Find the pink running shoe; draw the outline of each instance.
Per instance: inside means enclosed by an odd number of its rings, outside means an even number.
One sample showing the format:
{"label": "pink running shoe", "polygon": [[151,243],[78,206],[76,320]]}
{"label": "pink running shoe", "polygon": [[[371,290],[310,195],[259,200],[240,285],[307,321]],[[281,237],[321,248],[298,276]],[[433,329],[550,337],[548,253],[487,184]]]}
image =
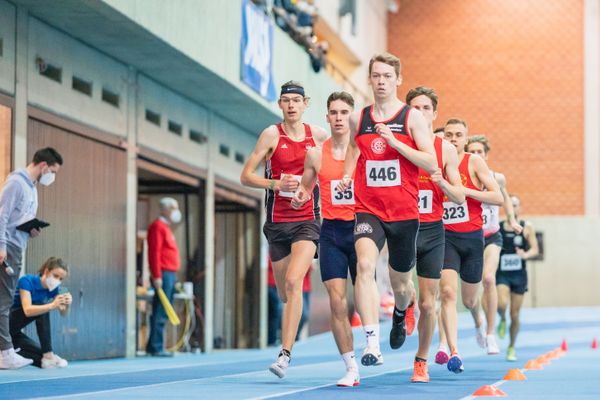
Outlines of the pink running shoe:
{"label": "pink running shoe", "polygon": [[446,364],[448,362],[449,358],[449,356],[447,352],[441,349],[436,353],[435,359],[435,363],[442,365]]}

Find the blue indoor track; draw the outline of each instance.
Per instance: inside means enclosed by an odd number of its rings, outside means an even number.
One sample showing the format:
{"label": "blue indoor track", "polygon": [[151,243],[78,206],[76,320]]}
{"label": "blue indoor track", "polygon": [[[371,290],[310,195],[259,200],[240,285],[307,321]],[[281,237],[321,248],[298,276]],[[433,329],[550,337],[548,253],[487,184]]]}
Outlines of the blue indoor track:
{"label": "blue indoor track", "polygon": [[[260,399],[269,398],[326,399],[470,399],[473,392],[485,385],[497,385],[511,399],[600,399],[600,350],[591,349],[592,340],[600,337],[600,308],[523,309],[521,331],[517,344],[518,362],[504,361],[508,339],[500,340],[501,355],[489,356],[476,345],[474,325],[469,314],[459,315],[459,347],[466,370],[460,375],[451,374],[447,369],[432,362],[437,344],[437,335],[432,346],[429,369],[431,380],[428,384],[411,384],[412,364],[417,344],[417,334],[410,336],[399,351],[390,350],[387,340],[389,322],[381,325],[384,365],[376,367],[361,367],[361,385],[354,388],[337,388],[334,383],[344,374],[344,368],[330,333],[318,335],[297,344],[294,349],[292,363],[285,379],[279,379],[266,370],[277,354],[278,349],[217,351],[208,355],[180,355],[170,359],[143,358],[72,362],[67,369],[42,370],[32,367],[0,372],[0,399],[195,399]],[[568,346],[566,354],[552,361],[541,370],[524,370],[527,381],[503,381],[504,374],[511,368],[524,368],[526,362],[560,346],[564,337]],[[355,344],[357,355],[361,355],[364,338],[361,330],[355,329]]]}

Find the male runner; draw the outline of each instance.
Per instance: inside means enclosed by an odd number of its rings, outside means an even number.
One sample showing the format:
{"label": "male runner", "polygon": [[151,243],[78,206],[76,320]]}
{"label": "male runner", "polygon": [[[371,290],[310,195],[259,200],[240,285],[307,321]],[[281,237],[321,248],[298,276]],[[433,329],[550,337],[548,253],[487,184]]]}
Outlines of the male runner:
{"label": "male runner", "polygon": [[[511,225],[504,221],[500,225],[503,241],[502,251],[500,257],[500,265],[496,275],[496,279],[498,295],[498,312],[500,316],[499,333],[500,339],[504,338],[506,326],[505,312],[510,298],[510,313],[511,317],[510,334],[510,342],[507,352],[507,361],[517,361],[515,344],[520,325],[519,316],[525,293],[528,289],[528,277],[526,269],[526,261],[538,255],[538,244],[535,231],[532,224],[528,221],[521,220],[519,224],[523,229],[518,234]],[[512,194],[511,199],[516,219],[519,217],[521,204],[518,196]]]}
{"label": "male runner", "polygon": [[475,306],[483,269],[483,248],[482,215],[481,202],[502,205],[502,195],[484,160],[478,156],[465,152],[468,132],[466,122],[460,119],[452,118],[445,124],[445,136],[457,149],[461,179],[465,189],[466,201],[459,204],[445,200],[443,219],[446,232],[444,263],[441,280],[442,320],[451,355],[447,366],[450,371],[459,373],[464,370],[457,346],[457,304],[458,278],[460,273],[462,301],[467,309],[471,309]]}
{"label": "male runner", "polygon": [[418,323],[419,339],[419,346],[415,358],[412,382],[429,382],[427,363],[427,358],[435,326],[435,302],[438,290],[444,258],[444,228],[442,220],[444,195],[453,202],[459,204],[465,202],[465,197],[458,168],[458,160],[456,148],[446,140],[434,135],[432,125],[437,116],[438,97],[433,89],[427,87],[419,86],[409,91],[406,97],[406,103],[420,111],[427,122],[430,134],[433,141],[436,154],[438,169],[434,174],[428,174],[425,170],[419,169],[419,216],[420,224],[417,239],[417,272],[419,288],[419,305],[420,315]]}
{"label": "male runner", "polygon": [[411,279],[411,269],[415,265],[416,239],[419,224],[418,197],[418,169],[422,168],[428,173],[434,173],[438,169],[430,131],[421,112],[412,112],[412,108],[398,99],[396,91],[402,80],[400,73],[400,59],[388,53],[374,55],[369,64],[369,83],[373,90],[374,104],[350,116],[350,129],[355,134],[351,138],[345,161],[344,176],[339,186],[342,191],[350,187],[352,174],[355,170],[354,184],[356,207],[356,223],[354,233],[358,264],[355,291],[357,306],[367,338],[367,344],[361,359],[362,364],[368,366],[383,363],[379,342],[379,295],[374,275],[377,258],[387,239],[389,253],[390,279],[395,298],[395,307],[389,344],[395,349],[404,343],[406,333],[405,317],[415,289]]}
{"label": "male runner", "polygon": [[[263,230],[269,244],[269,254],[271,258],[278,292],[284,304],[282,323],[282,349],[275,363],[271,364],[270,371],[280,378],[284,377],[291,358],[291,352],[295,339],[302,311],[302,282],[313,257],[316,253],[320,230],[319,187],[315,186],[311,201],[307,202],[299,209],[293,209],[290,201],[296,190],[303,172],[305,153],[311,148],[323,143],[327,135],[323,128],[303,123],[302,116],[308,104],[308,99],[301,84],[291,80],[282,86],[278,104],[283,113],[283,122],[267,127],[260,135],[255,148],[245,165],[240,178],[242,185],[266,189],[265,209],[267,215]],[[266,163],[264,179],[257,175],[255,171],[263,159]]]}
{"label": "male runner", "polygon": [[354,101],[351,95],[345,92],[333,92],[327,100],[327,120],[330,126],[332,136],[325,141],[322,148],[315,147],[309,150],[306,156],[304,171],[300,186],[291,204],[295,207],[301,206],[310,199],[310,194],[318,178],[321,194],[321,208],[323,219],[319,243],[319,255],[321,276],[328,292],[331,311],[331,327],[338,348],[346,367],[346,374],[337,382],[337,386],[359,386],[360,379],[353,346],[353,335],[349,320],[346,296],[346,281],[349,270],[353,285],[356,278],[356,253],[354,247],[354,194],[352,186],[342,193],[336,189],[343,175],[344,162],[350,136],[349,119],[354,107]]}
{"label": "male runner", "polygon": [[[500,207],[497,205],[482,203],[483,228],[485,244],[484,248],[483,291],[483,297],[478,299],[477,304],[471,311],[476,327],[476,336],[479,346],[487,349],[487,353],[491,355],[499,354],[499,350],[494,333],[498,299],[496,289],[496,276],[503,240],[500,231],[500,218],[499,213]],[[516,232],[520,233],[522,229],[515,219],[511,200],[506,188],[506,179],[504,175],[496,171],[490,172],[498,184],[502,193],[504,201],[503,205],[510,225]],[[490,147],[488,139],[483,135],[469,137],[466,150],[483,158],[487,164]],[[487,326],[487,331],[481,318],[483,304]]]}

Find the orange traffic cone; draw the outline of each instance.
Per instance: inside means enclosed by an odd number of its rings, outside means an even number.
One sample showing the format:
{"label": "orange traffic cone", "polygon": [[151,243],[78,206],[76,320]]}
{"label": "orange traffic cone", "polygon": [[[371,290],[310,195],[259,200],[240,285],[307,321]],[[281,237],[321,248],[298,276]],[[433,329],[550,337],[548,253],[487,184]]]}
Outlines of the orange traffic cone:
{"label": "orange traffic cone", "polygon": [[361,327],[362,325],[362,323],[359,314],[356,312],[354,312],[351,319],[351,325],[353,328],[356,327]]}
{"label": "orange traffic cone", "polygon": [[568,348],[566,341],[566,340],[564,337],[561,344],[561,350],[565,352],[567,352]]}
{"label": "orange traffic cone", "polygon": [[506,397],[507,395],[506,393],[495,386],[491,385],[485,385],[480,388],[471,395],[475,396],[479,396],[498,397]]}
{"label": "orange traffic cone", "polygon": [[596,338],[595,337],[592,341],[591,346],[592,349],[596,350],[598,347],[598,342]]}
{"label": "orange traffic cone", "polygon": [[527,370],[541,370],[543,369],[539,362],[535,360],[529,360],[526,364],[524,368]]}
{"label": "orange traffic cone", "polygon": [[541,365],[548,365],[550,362],[548,358],[546,356],[543,355],[538,357],[537,356],[536,361]]}
{"label": "orange traffic cone", "polygon": [[514,369],[510,369],[504,377],[503,379],[506,380],[526,380],[525,376],[521,370],[517,368],[512,368]]}

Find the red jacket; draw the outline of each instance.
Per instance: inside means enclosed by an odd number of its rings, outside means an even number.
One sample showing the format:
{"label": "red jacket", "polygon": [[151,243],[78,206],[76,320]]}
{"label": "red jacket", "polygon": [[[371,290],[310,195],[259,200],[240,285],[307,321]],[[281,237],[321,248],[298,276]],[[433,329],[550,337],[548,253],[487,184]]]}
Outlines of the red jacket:
{"label": "red jacket", "polygon": [[149,226],[147,235],[148,249],[148,255],[149,267],[152,278],[157,279],[162,277],[162,271],[178,271],[180,264],[179,251],[173,234],[169,225],[160,218],[158,218]]}

